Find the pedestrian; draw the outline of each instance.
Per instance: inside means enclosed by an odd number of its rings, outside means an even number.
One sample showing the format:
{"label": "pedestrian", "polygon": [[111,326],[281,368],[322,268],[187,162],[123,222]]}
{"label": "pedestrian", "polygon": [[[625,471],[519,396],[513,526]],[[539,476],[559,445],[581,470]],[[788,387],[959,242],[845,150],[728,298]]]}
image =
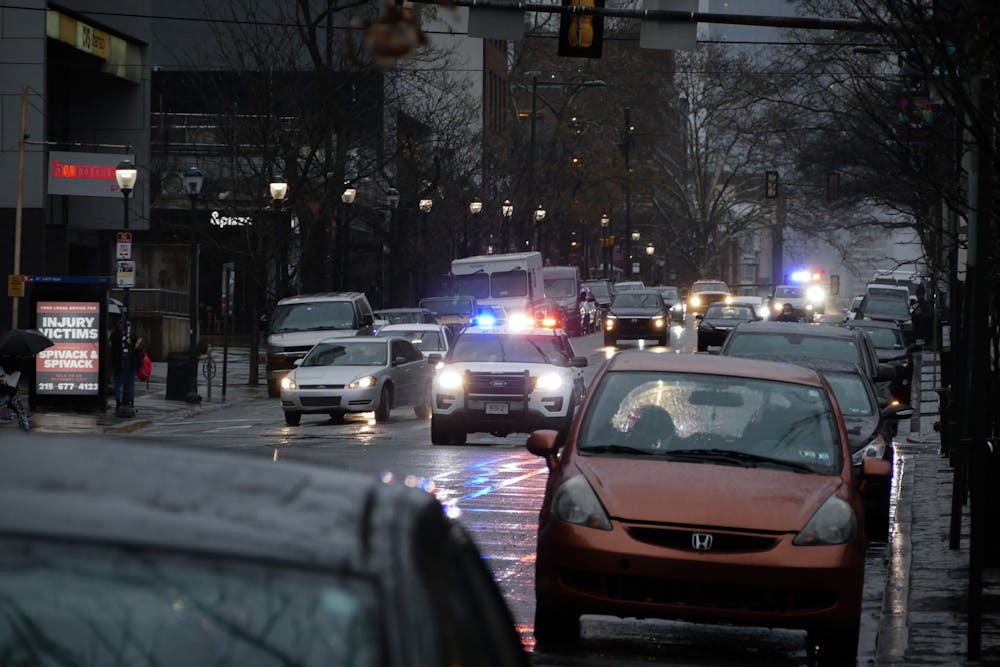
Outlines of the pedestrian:
{"label": "pedestrian", "polygon": [[775,317],[774,321],[783,322],[797,322],[798,320],[794,312],[793,306],[789,303],[784,304],[781,313]]}
{"label": "pedestrian", "polygon": [[12,412],[17,416],[20,428],[25,431],[31,431],[27,410],[18,395],[18,385],[21,373],[20,369],[21,361],[20,357],[6,355],[0,358],[0,399],[4,410]]}
{"label": "pedestrian", "polygon": [[119,321],[112,339],[111,349],[112,367],[115,378],[115,385],[114,390],[116,411],[124,408],[130,410],[134,408],[134,389],[136,372],[140,365],[145,353],[144,344],[136,360],[137,343],[142,343],[141,337],[134,342],[131,338],[131,327],[127,327],[123,321]]}

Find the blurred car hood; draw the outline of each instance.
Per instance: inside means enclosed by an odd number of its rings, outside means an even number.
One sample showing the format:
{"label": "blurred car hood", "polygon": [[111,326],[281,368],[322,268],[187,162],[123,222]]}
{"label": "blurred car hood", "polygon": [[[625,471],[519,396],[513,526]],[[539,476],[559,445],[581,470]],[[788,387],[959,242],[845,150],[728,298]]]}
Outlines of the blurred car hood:
{"label": "blurred car hood", "polygon": [[748,320],[729,318],[716,318],[704,319],[704,318],[700,321],[699,326],[704,324],[716,329],[733,329],[739,322],[748,321]]}
{"label": "blurred car hood", "polygon": [[347,384],[360,377],[367,375],[377,375],[385,370],[386,366],[300,366],[294,370],[294,379],[299,385],[322,384]]}
{"label": "blurred car hood", "polygon": [[824,476],[772,469],[676,462],[602,456],[576,456],[575,463],[591,484],[610,516],[629,521],[727,527],[765,531],[796,532],[802,529],[814,513],[842,483],[840,476]]}
{"label": "blurred car hood", "polygon": [[618,317],[654,317],[664,315],[664,312],[656,308],[613,308],[611,312]]}
{"label": "blurred car hood", "polygon": [[311,346],[328,338],[353,337],[357,332],[353,329],[316,329],[318,330],[275,332],[269,334],[267,340],[269,345],[281,347],[296,347]]}

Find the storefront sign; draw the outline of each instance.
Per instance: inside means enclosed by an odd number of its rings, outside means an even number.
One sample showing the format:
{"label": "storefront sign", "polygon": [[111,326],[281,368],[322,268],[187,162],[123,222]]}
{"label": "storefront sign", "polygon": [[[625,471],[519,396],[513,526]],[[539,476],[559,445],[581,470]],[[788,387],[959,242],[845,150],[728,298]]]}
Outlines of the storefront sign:
{"label": "storefront sign", "polygon": [[36,393],[51,395],[97,395],[99,388],[100,350],[100,304],[96,302],[40,302],[36,304],[38,330],[54,342],[53,346],[39,352],[36,356]]}
{"label": "storefront sign", "polygon": [[120,154],[67,152],[49,151],[48,195],[66,195],[108,197],[121,197],[122,195],[117,183],[116,174],[116,167],[122,160],[130,160],[134,162],[134,156]]}

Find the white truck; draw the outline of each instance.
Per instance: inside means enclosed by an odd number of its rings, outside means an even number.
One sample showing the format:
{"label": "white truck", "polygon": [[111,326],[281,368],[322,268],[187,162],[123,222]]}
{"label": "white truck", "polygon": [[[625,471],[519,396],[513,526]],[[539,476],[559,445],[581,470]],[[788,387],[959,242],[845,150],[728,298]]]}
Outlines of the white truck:
{"label": "white truck", "polygon": [[475,297],[478,306],[498,307],[509,316],[518,312],[537,318],[551,310],[551,302],[545,297],[542,255],[537,251],[522,252],[471,256],[453,260],[451,265],[453,293]]}

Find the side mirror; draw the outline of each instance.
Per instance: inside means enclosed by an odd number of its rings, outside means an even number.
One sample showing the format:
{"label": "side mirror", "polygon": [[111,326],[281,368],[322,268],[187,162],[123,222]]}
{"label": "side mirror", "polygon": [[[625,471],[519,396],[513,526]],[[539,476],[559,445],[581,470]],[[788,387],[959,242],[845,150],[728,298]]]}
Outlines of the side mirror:
{"label": "side mirror", "polygon": [[892,471],[892,463],[881,458],[867,457],[862,460],[861,473],[863,478],[887,478],[891,477]]}
{"label": "side mirror", "polygon": [[704,318],[704,314],[702,313],[696,313],[695,315],[695,319],[697,320],[701,320]]}
{"label": "side mirror", "polygon": [[893,403],[881,408],[880,415],[882,419],[907,419],[912,417],[914,413],[912,407],[909,405],[897,403]]}
{"label": "side mirror", "polygon": [[297,367],[301,365],[303,363],[304,359],[305,358],[298,358],[300,359],[295,359],[293,362],[293,366]]}
{"label": "side mirror", "polygon": [[443,359],[443,355],[439,353],[434,352],[429,354],[427,358],[429,362],[434,363],[441,361]]}
{"label": "side mirror", "polygon": [[891,364],[879,363],[877,366],[877,378],[880,380],[893,380],[897,379],[898,373],[897,367]]}
{"label": "side mirror", "polygon": [[570,359],[570,363],[571,367],[580,368],[587,367],[589,363],[587,357],[583,356],[575,356]]}
{"label": "side mirror", "polygon": [[392,361],[392,365],[395,366],[401,365],[407,362],[407,358],[404,356],[395,356]]}
{"label": "side mirror", "polygon": [[555,467],[556,462],[558,431],[549,429],[535,430],[529,435],[526,445],[529,452],[538,456],[545,458],[547,466],[550,471]]}

